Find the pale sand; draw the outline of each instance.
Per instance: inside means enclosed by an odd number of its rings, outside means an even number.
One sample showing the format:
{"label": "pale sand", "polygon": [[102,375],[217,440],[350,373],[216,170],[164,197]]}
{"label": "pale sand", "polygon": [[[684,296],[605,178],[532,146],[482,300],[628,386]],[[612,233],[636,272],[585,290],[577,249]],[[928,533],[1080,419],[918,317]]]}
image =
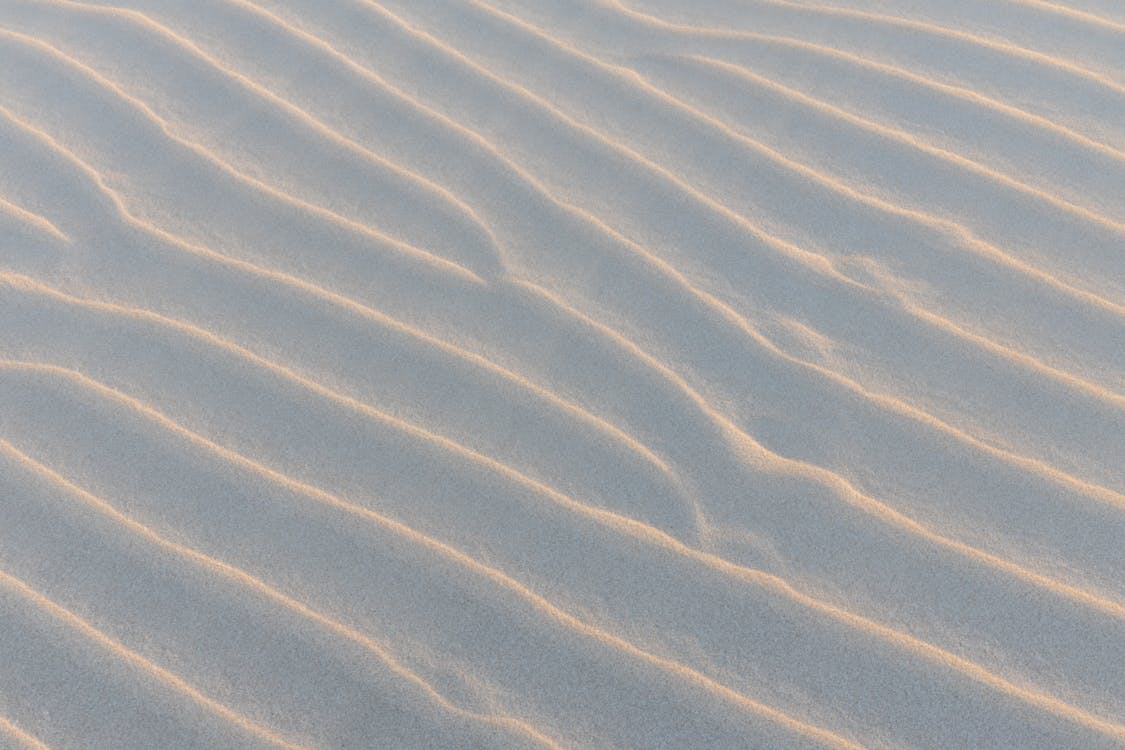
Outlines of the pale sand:
{"label": "pale sand", "polygon": [[1125,747],[1125,3],[1100,0],[0,0],[0,747],[43,749],[420,748],[1088,750]]}

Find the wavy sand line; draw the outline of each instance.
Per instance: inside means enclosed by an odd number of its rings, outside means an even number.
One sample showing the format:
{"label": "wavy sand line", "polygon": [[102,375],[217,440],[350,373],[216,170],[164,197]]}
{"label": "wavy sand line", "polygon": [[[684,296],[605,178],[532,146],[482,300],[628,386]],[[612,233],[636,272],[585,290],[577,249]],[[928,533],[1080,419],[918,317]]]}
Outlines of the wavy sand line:
{"label": "wavy sand line", "polygon": [[[75,614],[40,593],[20,579],[0,569],[0,584],[14,591],[53,618],[62,622],[96,643],[113,656],[149,674],[171,689],[182,694],[242,730],[273,745],[291,750],[306,750],[303,746],[295,744],[276,734],[264,726],[212,699],[173,673],[155,664],[99,630]],[[29,461],[26,456],[15,449],[5,440],[0,437],[0,452],[21,462]]]}
{"label": "wavy sand line", "polygon": [[62,242],[69,244],[72,240],[68,235],[43,216],[36,214],[0,197],[0,210],[46,234]]}
{"label": "wavy sand line", "polygon": [[30,734],[24,731],[14,723],[4,717],[0,717],[0,731],[7,734],[16,741],[30,750],[50,750],[49,746]]}

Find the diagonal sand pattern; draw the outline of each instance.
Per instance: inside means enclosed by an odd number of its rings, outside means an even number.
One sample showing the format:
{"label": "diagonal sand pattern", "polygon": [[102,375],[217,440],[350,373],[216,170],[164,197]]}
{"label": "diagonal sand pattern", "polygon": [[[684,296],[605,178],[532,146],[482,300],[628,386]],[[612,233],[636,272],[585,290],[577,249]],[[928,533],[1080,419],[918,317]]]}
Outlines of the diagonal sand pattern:
{"label": "diagonal sand pattern", "polygon": [[0,745],[21,748],[433,748],[1026,748],[1033,750],[1125,749],[1125,16],[1104,0],[249,0],[12,0],[0,4]]}

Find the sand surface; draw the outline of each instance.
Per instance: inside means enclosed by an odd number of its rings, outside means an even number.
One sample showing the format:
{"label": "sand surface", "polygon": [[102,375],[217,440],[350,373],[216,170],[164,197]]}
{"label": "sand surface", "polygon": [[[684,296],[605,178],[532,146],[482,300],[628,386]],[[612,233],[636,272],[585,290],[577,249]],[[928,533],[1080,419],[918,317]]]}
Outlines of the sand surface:
{"label": "sand surface", "polygon": [[1125,3],[1103,0],[0,0],[0,747],[105,750],[578,748],[588,750],[1097,750],[1125,747]]}

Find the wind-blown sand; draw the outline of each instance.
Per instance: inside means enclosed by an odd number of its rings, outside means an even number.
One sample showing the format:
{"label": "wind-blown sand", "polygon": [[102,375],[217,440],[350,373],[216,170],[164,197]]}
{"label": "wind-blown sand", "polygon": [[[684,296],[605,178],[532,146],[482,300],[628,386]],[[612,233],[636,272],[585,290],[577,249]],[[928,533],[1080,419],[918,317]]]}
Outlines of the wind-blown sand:
{"label": "wind-blown sand", "polygon": [[0,746],[16,748],[498,748],[1084,750],[1125,747],[1125,4],[1098,0],[0,0]]}

